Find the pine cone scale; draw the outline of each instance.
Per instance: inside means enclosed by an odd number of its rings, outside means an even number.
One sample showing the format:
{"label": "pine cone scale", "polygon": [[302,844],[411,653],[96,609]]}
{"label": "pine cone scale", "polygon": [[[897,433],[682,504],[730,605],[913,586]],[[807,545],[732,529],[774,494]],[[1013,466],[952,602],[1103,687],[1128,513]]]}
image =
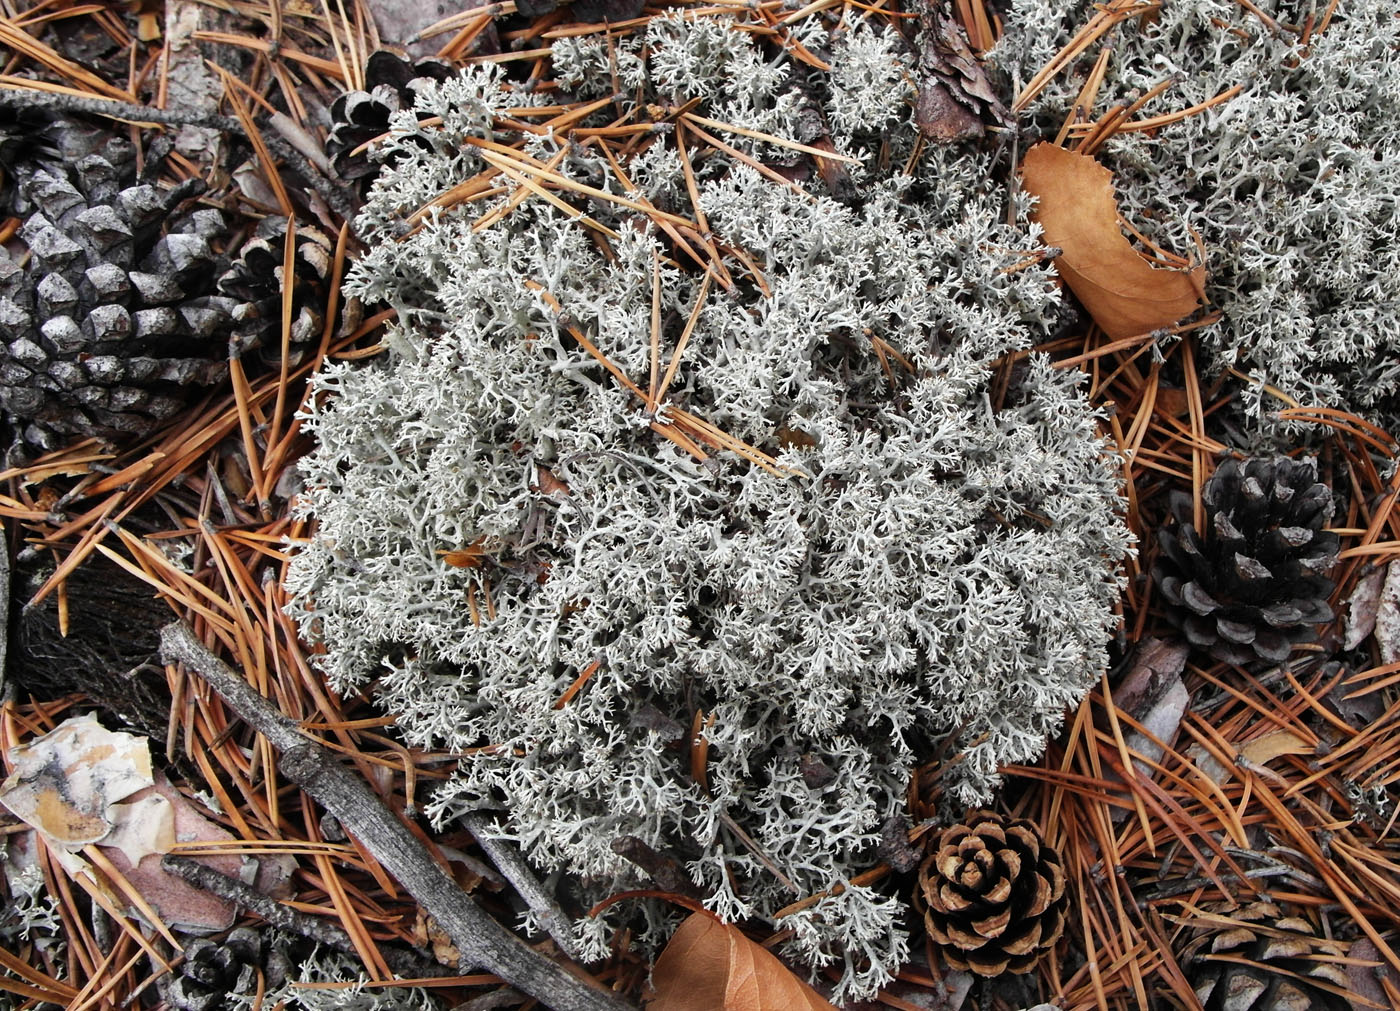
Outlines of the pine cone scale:
{"label": "pine cone scale", "polygon": [[1258,900],[1233,911],[1207,910],[1201,926],[1181,951],[1181,963],[1200,1002],[1207,1011],[1350,1011],[1348,976],[1338,960],[1345,958],[1341,944],[1318,935],[1310,923],[1300,917],[1285,917],[1272,901]]}

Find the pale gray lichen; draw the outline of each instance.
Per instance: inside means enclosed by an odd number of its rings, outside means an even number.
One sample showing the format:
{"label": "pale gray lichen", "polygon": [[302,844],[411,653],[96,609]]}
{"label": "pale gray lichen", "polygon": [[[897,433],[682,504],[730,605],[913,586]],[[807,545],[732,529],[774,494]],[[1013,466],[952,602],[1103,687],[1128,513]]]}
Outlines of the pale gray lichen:
{"label": "pale gray lichen", "polygon": [[[491,110],[559,100],[516,91],[487,66],[418,92],[422,112],[443,117],[441,127],[396,121],[398,162],[384,170],[357,226],[369,247],[350,272],[349,291],[399,310],[381,361],[327,366],[305,428],[315,438],[301,510],[318,521],[287,578],[304,634],[325,648],[318,661],[337,691],[364,690],[393,713],[408,742],[465,756],[429,808],[440,821],[470,809],[499,809],[499,829],[543,869],[570,871],[590,900],[642,882],[610,844],[627,834],[680,859],[724,918],[768,917],[801,896],[836,891],[775,924],[794,931],[789,954],[841,968],[838,997],[871,993],[906,956],[903,901],[848,881],[874,862],[881,822],[903,809],[911,768],[951,734],[946,789],[962,804],[987,799],[1003,763],[1030,760],[1102,670],[1128,535],[1119,517],[1118,477],[1072,372],[1028,354],[994,400],[992,364],[1044,336],[1059,301],[1049,268],[1023,263],[1038,243],[1023,197],[1007,202],[1005,150],[929,148],[903,176],[916,142],[906,76],[879,69],[904,59],[892,33],[860,26],[833,40],[807,27],[803,43],[838,67],[828,76],[795,64],[714,18],[657,17],[640,37],[617,39],[609,62],[589,38],[567,42],[571,80],[593,95],[602,65],[638,76],[618,101],[664,102],[704,94],[703,116],[793,138],[828,123],[833,147],[856,158],[844,205],[784,149],[735,133],[724,140],[754,158],[787,164],[800,185],[788,188],[725,156],[694,159],[701,206],[717,241],[745,252],[727,259],[734,284],[710,290],[665,400],[773,457],[786,474],[719,451],[704,464],[653,429],[642,405],[569,334],[574,326],[644,389],[649,385],[653,271],[660,270],[663,368],[702,290],[702,278],[637,211],[594,199],[586,211],[616,237],[601,243],[564,211],[532,196],[491,228],[471,226],[504,197],[429,217],[408,235],[404,215],[486,167],[471,139],[490,135]],[[626,165],[637,196],[692,214],[672,138],[661,137]],[[623,196],[601,153],[574,144],[555,171]],[[616,906],[578,931],[595,955],[636,906]],[[692,778],[690,726],[698,713],[708,751],[704,785]],[[474,545],[486,555],[480,568],[452,568],[441,553]],[[542,135],[530,151],[553,160],[561,142]]]}
{"label": "pale gray lichen", "polygon": [[[1178,83],[1142,110],[1144,117],[1186,108],[1240,85],[1239,96],[1180,123],[1114,138],[1099,155],[1114,172],[1123,208],[1183,253],[1195,248],[1188,229],[1196,229],[1207,252],[1208,294],[1225,317],[1200,334],[1215,372],[1232,366],[1252,379],[1241,395],[1247,417],[1259,431],[1270,431],[1269,414],[1286,403],[1264,391],[1266,383],[1299,402],[1355,410],[1392,429],[1400,422],[1400,42],[1400,23],[1393,0],[1285,3],[1259,0],[1268,23],[1234,0],[1175,0],[1119,26],[1103,41],[1113,49],[1096,109],[1100,113],[1174,75]],[[1007,34],[993,56],[1009,76],[1025,81],[1095,13],[1096,4],[1050,0],[1016,0],[1006,19]],[[1061,76],[1029,109],[1037,127],[1053,136],[1076,97],[1096,50],[1083,58],[1079,72]]]}

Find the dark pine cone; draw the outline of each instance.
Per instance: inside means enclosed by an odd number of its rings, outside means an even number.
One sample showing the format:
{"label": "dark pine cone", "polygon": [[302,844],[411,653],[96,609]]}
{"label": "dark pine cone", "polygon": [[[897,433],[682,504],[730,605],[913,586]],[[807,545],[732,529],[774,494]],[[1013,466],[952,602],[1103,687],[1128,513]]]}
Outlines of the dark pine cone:
{"label": "dark pine cone", "polygon": [[4,181],[0,188],[0,210],[6,215],[25,216],[36,209],[24,195],[24,186],[40,171],[56,176],[65,176],[68,167],[91,155],[98,155],[122,174],[134,173],[135,149],[127,139],[97,126],[67,117],[43,107],[0,106],[0,168],[4,173]]}
{"label": "dark pine cone", "polygon": [[0,249],[0,406],[25,443],[42,451],[57,448],[74,436],[94,436],[109,442],[144,434],[178,411],[190,390],[219,382],[227,372],[227,342],[236,301],[213,293],[221,263],[210,242],[224,233],[223,215],[211,208],[183,214],[178,209],[204,187],[195,179],[167,191],[132,182],[128,169],[94,153],[75,162],[66,175],[37,170],[22,183],[23,197],[35,208],[18,231],[30,255],[19,263]]}
{"label": "dark pine cone", "polygon": [[1345,966],[1335,963],[1346,956],[1341,944],[1319,937],[1305,919],[1284,916],[1274,903],[1258,900],[1232,913],[1214,913],[1186,946],[1181,959],[1186,975],[1205,1011],[1347,1011],[1353,1006],[1345,995],[1350,989]]}
{"label": "dark pine cone", "polygon": [[369,56],[365,70],[366,90],[349,91],[337,98],[331,106],[332,128],[326,142],[326,150],[336,171],[343,180],[358,180],[371,178],[378,173],[380,165],[369,158],[367,150],[359,150],[363,145],[388,132],[390,119],[393,113],[414,107],[414,82],[425,78],[441,82],[455,73],[447,62],[435,59],[425,59],[414,62],[387,50],[378,50]]}
{"label": "dark pine cone", "polygon": [[1043,952],[1053,946],[1063,932],[1068,902],[1066,880],[1059,854],[1041,840],[1033,823],[1023,819],[1009,821],[994,813],[978,810],[963,823],[945,828],[928,843],[930,852],[919,868],[916,904],[922,908],[928,933],[950,966],[987,977],[1029,971]]}
{"label": "dark pine cone", "polygon": [[226,994],[254,995],[257,991],[259,970],[263,973],[265,990],[272,990],[284,983],[287,973],[286,958],[274,949],[264,957],[264,946],[259,932],[247,927],[234,928],[223,942],[200,938],[186,945],[179,973],[166,988],[166,1002],[173,1011],[218,1011],[227,1006]]}
{"label": "dark pine cone", "polygon": [[1152,572],[1169,605],[1169,615],[1192,645],[1208,650],[1217,659],[1239,664],[1261,659],[1277,663],[1287,659],[1295,645],[1316,639],[1316,625],[1334,618],[1327,599],[1335,585],[1326,575],[1336,561],[1340,538],[1322,529],[1332,515],[1332,495],[1326,485],[1317,482],[1313,465],[1282,458],[1223,462],[1202,490],[1206,525],[1203,534],[1192,525],[1190,500],[1178,495],[1172,503],[1177,525],[1159,532],[1162,555]]}
{"label": "dark pine cone", "polygon": [[[288,223],[286,217],[270,217],[263,220],[226,273],[218,281],[219,290],[240,303],[234,312],[234,349],[240,353],[257,347],[265,363],[274,368],[280,364],[284,277],[284,254]],[[321,339],[335,247],[330,238],[313,226],[300,224],[296,227],[288,366],[295,367],[317,348]]]}

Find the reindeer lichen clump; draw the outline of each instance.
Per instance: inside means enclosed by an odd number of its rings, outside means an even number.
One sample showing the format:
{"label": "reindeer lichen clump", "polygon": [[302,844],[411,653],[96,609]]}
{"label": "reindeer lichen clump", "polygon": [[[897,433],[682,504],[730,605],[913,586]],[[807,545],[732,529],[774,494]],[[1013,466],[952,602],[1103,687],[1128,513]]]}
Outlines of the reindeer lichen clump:
{"label": "reindeer lichen clump", "polygon": [[[487,66],[418,90],[419,112],[395,120],[393,151],[357,226],[370,248],[352,269],[348,290],[398,310],[380,360],[328,365],[305,427],[318,444],[305,463],[304,512],[318,523],[288,577],[304,632],[325,648],[318,661],[336,690],[371,692],[412,744],[458,751],[464,758],[430,805],[435,819],[486,808],[539,868],[569,872],[588,901],[644,881],[612,846],[628,836],[683,862],[711,908],[727,919],[770,917],[802,896],[830,892],[776,922],[794,931],[789,953],[842,968],[841,995],[871,994],[906,957],[902,901],[850,879],[873,864],[882,823],[903,810],[912,767],[947,743],[946,792],[962,804],[988,799],[1002,763],[1029,760],[1102,671],[1127,540],[1116,474],[1073,373],[1030,354],[996,384],[992,365],[1044,336],[1060,298],[1021,197],[1008,197],[1006,151],[993,145],[925,150],[917,159],[904,46],[893,32],[858,23],[838,38],[799,22],[794,35],[834,70],[799,67],[718,19],[673,15],[613,44],[585,37],[555,43],[555,75],[582,100],[621,89],[617,102],[668,105],[700,96],[705,119],[742,128],[699,155],[698,133],[687,133],[692,179],[672,136],[661,136],[625,162],[626,188],[605,150],[544,133],[525,134],[520,150],[557,177],[611,196],[592,199],[555,187],[590,219],[530,193],[484,228],[472,223],[512,199],[509,191],[462,206],[410,215],[491,166],[505,111],[560,100],[516,89]],[[728,275],[700,270],[644,207],[704,220]],[[838,201],[804,154],[751,135],[828,142],[845,176]],[[635,906],[614,907],[578,929],[594,955]],[[790,183],[747,162],[782,166]]]}

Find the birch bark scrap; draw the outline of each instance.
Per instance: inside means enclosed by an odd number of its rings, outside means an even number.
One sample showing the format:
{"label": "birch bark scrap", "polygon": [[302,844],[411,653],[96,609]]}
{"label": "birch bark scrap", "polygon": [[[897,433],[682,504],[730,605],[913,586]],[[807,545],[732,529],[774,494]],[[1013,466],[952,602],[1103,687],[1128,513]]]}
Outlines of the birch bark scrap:
{"label": "birch bark scrap", "polygon": [[1111,172],[1092,158],[1046,143],[1039,143],[1027,153],[1020,169],[1025,189],[1039,198],[1035,219],[1044,229],[1046,243],[1063,251],[1054,263],[1062,278],[1109,337],[1114,340],[1145,334],[1177,323],[1194,312],[1205,297],[1205,267],[1201,264],[1188,271],[1154,267],[1126,238],[1119,227]]}

